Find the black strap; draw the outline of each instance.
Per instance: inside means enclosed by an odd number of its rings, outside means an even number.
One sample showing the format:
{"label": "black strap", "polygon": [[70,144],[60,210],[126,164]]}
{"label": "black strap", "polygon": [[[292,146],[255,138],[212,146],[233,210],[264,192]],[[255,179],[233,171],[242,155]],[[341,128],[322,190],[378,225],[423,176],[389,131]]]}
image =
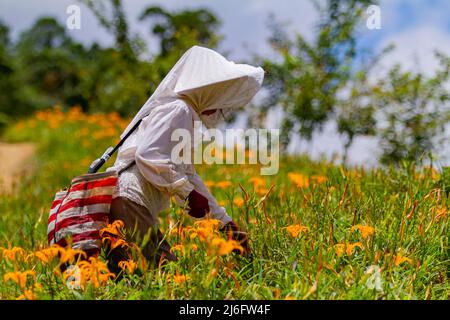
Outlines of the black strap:
{"label": "black strap", "polygon": [[111,147],[107,149],[103,155],[92,163],[89,168],[88,173],[96,173],[111,156],[122,146],[125,141],[139,126],[142,121],[142,119],[140,119],[127,133],[114,148]]}
{"label": "black strap", "polygon": [[126,170],[130,168],[136,164],[135,160],[133,160],[133,161],[120,170],[119,170],[117,174],[119,175]]}
{"label": "black strap", "polygon": [[136,123],[129,131],[121,140],[113,149],[110,154],[111,156],[122,146],[125,141],[139,126],[143,119],[138,120]]}

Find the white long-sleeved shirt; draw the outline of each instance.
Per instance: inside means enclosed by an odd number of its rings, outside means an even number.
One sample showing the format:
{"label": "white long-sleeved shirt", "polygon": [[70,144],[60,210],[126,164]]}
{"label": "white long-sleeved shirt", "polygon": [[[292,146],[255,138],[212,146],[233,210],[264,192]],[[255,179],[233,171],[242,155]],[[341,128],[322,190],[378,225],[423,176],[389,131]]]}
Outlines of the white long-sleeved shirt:
{"label": "white long-sleeved shirt", "polygon": [[[180,142],[171,140],[172,132],[178,128],[186,129],[193,138],[194,128],[194,122],[198,117],[191,107],[182,100],[176,100],[170,103],[154,108],[150,114],[144,118],[134,138],[138,140],[134,156],[136,164],[121,173],[117,189],[114,197],[125,197],[139,204],[148,208],[151,214],[156,216],[159,212],[168,208],[170,196],[174,196],[178,204],[183,205],[190,192],[194,189],[207,198],[212,218],[218,219],[224,225],[232,220],[227,214],[225,208],[220,207],[203,182],[201,178],[195,171],[194,164],[174,164],[171,158],[172,149]],[[118,158],[114,166],[106,170],[119,169],[124,166],[123,160]]]}

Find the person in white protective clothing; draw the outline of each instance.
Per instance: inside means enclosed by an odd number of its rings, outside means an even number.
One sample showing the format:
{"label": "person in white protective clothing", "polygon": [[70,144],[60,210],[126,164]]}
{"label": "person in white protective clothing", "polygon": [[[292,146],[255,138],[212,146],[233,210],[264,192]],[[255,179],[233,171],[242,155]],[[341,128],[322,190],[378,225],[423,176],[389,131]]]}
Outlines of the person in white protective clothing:
{"label": "person in white protective clothing", "polygon": [[158,264],[163,260],[176,260],[158,228],[158,213],[169,207],[169,197],[174,196],[178,204],[185,206],[188,214],[196,219],[203,219],[208,212],[211,217],[220,221],[220,229],[241,243],[245,252],[249,250],[246,232],[242,232],[210,193],[192,164],[175,164],[171,158],[172,149],[180,141],[172,141],[171,136],[173,131],[178,128],[186,129],[194,136],[194,121],[201,121],[209,128],[213,127],[223,120],[225,114],[248,104],[261,87],[265,71],[261,68],[229,61],[218,53],[210,49],[194,46],[185,53],[175,65],[121,135],[122,138],[141,119],[141,123],[120,148],[114,166],[107,169],[120,171],[118,187],[113,198],[109,221],[122,220],[126,227],[142,237],[150,231],[150,240],[143,250],[144,257]]}

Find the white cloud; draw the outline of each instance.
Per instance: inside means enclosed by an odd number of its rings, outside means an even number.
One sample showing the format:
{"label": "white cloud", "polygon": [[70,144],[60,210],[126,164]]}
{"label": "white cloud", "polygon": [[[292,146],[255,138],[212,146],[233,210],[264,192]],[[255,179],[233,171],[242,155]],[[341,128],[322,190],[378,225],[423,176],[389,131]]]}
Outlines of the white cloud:
{"label": "white cloud", "polygon": [[430,75],[438,66],[438,62],[433,51],[438,50],[450,56],[450,34],[441,29],[430,26],[423,26],[407,30],[400,33],[390,35],[383,39],[379,45],[379,49],[383,48],[392,43],[396,46],[395,50],[385,57],[382,64],[384,68],[392,67],[395,63],[400,63],[402,67],[408,70],[420,71]]}

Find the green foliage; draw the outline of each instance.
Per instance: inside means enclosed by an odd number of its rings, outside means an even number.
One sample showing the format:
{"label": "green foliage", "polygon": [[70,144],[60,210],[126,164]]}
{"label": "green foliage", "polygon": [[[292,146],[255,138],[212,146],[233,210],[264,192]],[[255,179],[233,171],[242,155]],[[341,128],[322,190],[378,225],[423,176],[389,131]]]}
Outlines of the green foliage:
{"label": "green foliage", "polygon": [[313,132],[321,127],[335,112],[338,101],[338,92],[347,85],[355,72],[354,68],[356,52],[355,30],[363,9],[367,6],[368,1],[331,1],[326,1],[326,6],[322,7],[318,6],[321,18],[317,26],[318,30],[313,41],[307,41],[301,34],[297,34],[294,41],[290,40],[277,23],[272,23],[273,34],[271,41],[274,48],[280,55],[281,63],[265,60],[264,65],[269,74],[266,84],[271,94],[268,104],[272,105],[276,102],[281,103],[286,114],[287,122],[294,122],[284,127],[294,129],[293,123],[298,124],[298,132],[304,137],[311,139]]}
{"label": "green foliage", "polygon": [[152,33],[158,37],[160,41],[160,48],[161,56],[164,57],[175,52],[180,55],[190,47],[191,43],[185,41],[185,37],[190,37],[197,44],[210,47],[215,47],[218,43],[219,39],[217,33],[220,22],[215,15],[208,10],[204,9],[192,10],[185,10],[177,12],[169,12],[160,7],[152,6],[145,9],[140,18],[141,21],[147,19],[157,21],[153,24]]}
{"label": "green foliage", "polygon": [[216,34],[219,23],[218,19],[205,8],[192,11],[171,12],[153,7],[142,14],[142,19],[157,20],[156,12],[165,17],[163,26],[168,29],[163,35],[156,26],[151,32],[161,39],[161,52],[148,59],[141,59],[146,52],[145,46],[139,36],[130,33],[129,24],[121,0],[94,1],[84,0],[82,2],[90,9],[104,28],[114,36],[115,44],[113,48],[103,48],[95,43],[89,48],[73,40],[67,32],[65,26],[52,17],[41,17],[27,30],[21,34],[17,43],[10,43],[7,26],[0,25],[0,127],[7,122],[10,118],[29,114],[35,110],[61,104],[65,108],[78,105],[85,111],[94,112],[104,112],[115,111],[124,116],[134,114],[145,102],[172,66],[189,47],[199,44],[213,47],[217,45],[220,39]]}
{"label": "green foliage", "polygon": [[403,160],[417,161],[449,145],[450,137],[444,135],[446,127],[450,121],[450,96],[445,86],[450,77],[450,59],[438,54],[441,66],[432,77],[427,77],[419,73],[403,72],[399,66],[394,67],[386,78],[380,81],[374,89],[374,101],[381,113],[379,126],[377,130],[381,143],[382,152],[381,162],[386,163],[399,163]]}
{"label": "green foliage", "polygon": [[[366,57],[358,44],[358,28],[365,10],[372,0],[326,1],[313,1],[320,15],[312,40],[307,40],[302,34],[288,35],[284,27],[272,17],[271,26],[272,36],[269,40],[279,57],[273,60],[258,57],[267,72],[265,83],[267,98],[255,109],[250,121],[261,126],[269,109],[280,106],[285,110],[281,128],[281,142],[284,147],[288,145],[293,134],[299,134],[308,140],[329,121],[334,121],[345,143],[344,163],[355,138],[359,136],[375,136],[380,142],[382,163],[399,163],[403,160],[416,161],[441,148],[448,148],[449,140],[444,131],[450,116],[449,94],[444,85],[448,80],[449,58],[439,54],[441,69],[431,77],[401,71],[398,67],[394,68],[380,81],[374,84],[370,74],[392,47]],[[138,19],[148,24],[150,33],[159,40],[158,53],[151,55],[140,37],[130,31],[122,0],[78,0],[94,13],[100,24],[115,38],[113,47],[102,47],[96,43],[88,47],[73,40],[62,24],[52,17],[41,17],[13,43],[10,39],[8,27],[0,23],[0,130],[10,121],[39,109],[60,105],[65,109],[78,104],[84,112],[104,112],[115,111],[124,116],[131,116],[140,108],[183,53],[194,44],[215,48],[221,40],[219,32],[221,21],[209,10],[200,8],[180,11],[169,11],[161,7],[151,6],[143,10]]]}
{"label": "green foliage", "polygon": [[[448,300],[450,289],[448,269],[449,253],[449,213],[450,199],[440,188],[441,177],[432,170],[417,170],[414,163],[383,169],[365,170],[361,168],[347,169],[324,162],[313,162],[305,157],[286,157],[281,160],[279,173],[275,176],[259,177],[259,167],[254,165],[200,166],[197,170],[230,215],[248,232],[253,253],[252,259],[229,254],[217,257],[208,253],[204,243],[186,233],[183,240],[174,226],[192,227],[192,221],[175,203],[159,215],[162,231],[171,245],[181,245],[185,250],[174,251],[180,260],[158,268],[127,274],[102,286],[71,290],[67,288],[65,280],[54,272],[58,261],[46,264],[32,258],[10,261],[2,257],[0,261],[0,299],[15,299],[23,293],[23,288],[12,281],[4,281],[4,276],[9,272],[32,270],[37,274],[35,280],[29,277],[29,288],[35,282],[34,294],[40,299],[344,299],[372,300],[405,299],[417,300],[434,299]],[[34,158],[35,173],[24,178],[23,183],[16,194],[8,196],[0,195],[0,247],[21,247],[29,254],[46,247],[47,216],[54,192],[67,185],[74,176],[84,173],[92,160],[98,156],[98,151],[112,144],[128,121],[112,115],[85,115],[74,110],[66,115],[52,109],[8,128],[7,135],[10,139],[37,142],[38,152]],[[338,254],[338,247],[356,243],[361,246],[348,253]],[[296,236],[290,234],[286,227],[300,225],[307,228]],[[373,227],[373,234],[365,237],[353,226]],[[173,282],[174,275],[188,275],[187,281],[180,283]],[[307,182],[301,186],[290,177],[293,172]],[[227,188],[220,187],[220,182],[232,182]],[[275,188],[263,199],[272,184]],[[380,283],[379,287],[373,284],[376,278]]]}
{"label": "green foliage", "polygon": [[30,111],[30,106],[23,97],[23,83],[20,78],[17,62],[13,57],[11,42],[9,36],[9,28],[0,22],[0,131],[2,131],[7,123],[11,120],[13,116]]}
{"label": "green foliage", "polygon": [[138,59],[142,44],[138,36],[134,35],[135,36],[130,35],[129,28],[129,24],[121,0],[94,1],[92,0],[79,0],[83,3],[90,9],[97,18],[103,27],[114,36],[116,49],[120,52],[123,58],[129,61],[134,61]]}

